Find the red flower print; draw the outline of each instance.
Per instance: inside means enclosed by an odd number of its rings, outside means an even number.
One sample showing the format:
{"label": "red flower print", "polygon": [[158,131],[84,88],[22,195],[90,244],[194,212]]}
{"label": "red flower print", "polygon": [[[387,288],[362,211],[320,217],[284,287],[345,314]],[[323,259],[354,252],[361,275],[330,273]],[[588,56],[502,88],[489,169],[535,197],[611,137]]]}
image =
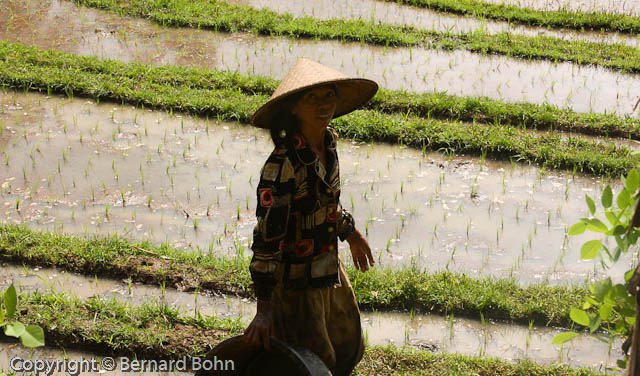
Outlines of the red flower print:
{"label": "red flower print", "polygon": [[260,188],[259,191],[260,201],[260,205],[263,207],[271,207],[272,205],[273,199],[272,192],[271,188]]}
{"label": "red flower print", "polygon": [[313,239],[301,239],[303,240],[296,241],[295,244],[296,256],[298,257],[302,257],[307,256],[313,253]]}

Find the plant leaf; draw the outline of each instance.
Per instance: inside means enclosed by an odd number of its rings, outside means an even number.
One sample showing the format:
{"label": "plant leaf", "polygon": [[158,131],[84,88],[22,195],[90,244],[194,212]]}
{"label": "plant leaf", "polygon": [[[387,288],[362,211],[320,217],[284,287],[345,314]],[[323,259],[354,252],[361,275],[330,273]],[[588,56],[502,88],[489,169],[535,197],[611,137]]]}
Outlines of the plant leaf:
{"label": "plant leaf", "polygon": [[630,326],[634,326],[636,323],[636,319],[635,310],[631,309],[629,309],[629,312],[620,312],[624,317],[624,321],[629,323]]}
{"label": "plant leaf", "polygon": [[626,189],[630,192],[635,192],[640,184],[640,175],[637,170],[638,169],[632,169],[627,176],[625,180],[625,185]]}
{"label": "plant leaf", "polygon": [[601,319],[599,314],[595,314],[590,317],[589,326],[591,334],[592,333],[596,331],[600,326],[601,322]]}
{"label": "plant leaf", "polygon": [[617,262],[622,253],[622,249],[620,247],[616,247],[616,248],[612,257],[612,259],[614,263]]}
{"label": "plant leaf", "polygon": [[587,225],[587,229],[594,232],[604,233],[608,231],[608,227],[601,221],[599,219],[593,218],[588,220]]}
{"label": "plant leaf", "polygon": [[5,304],[7,318],[12,319],[15,313],[16,308],[17,304],[17,296],[15,288],[13,282],[5,292],[4,297],[4,306]]}
{"label": "plant leaf", "polygon": [[568,236],[573,236],[581,234],[586,230],[587,226],[588,225],[584,222],[579,222],[573,225],[572,225],[568,232]]}
{"label": "plant leaf", "polygon": [[601,201],[604,207],[605,208],[609,208],[610,206],[611,208],[613,195],[611,187],[607,185],[604,190],[601,197]]}
{"label": "plant leaf", "polygon": [[612,287],[612,283],[610,278],[607,278],[607,279],[599,281],[593,284],[593,289],[596,300],[601,301],[603,301],[605,297],[609,291]]}
{"label": "plant leaf", "polygon": [[22,345],[32,348],[35,347],[44,346],[45,344],[44,333],[43,329],[39,326],[35,325],[30,325],[25,328],[24,333],[20,337]]}
{"label": "plant leaf", "polygon": [[605,216],[611,225],[615,225],[619,223],[620,222],[614,213],[610,210],[606,210],[605,212]]}
{"label": "plant leaf", "polygon": [[614,298],[616,297],[625,298],[630,295],[629,294],[624,285],[620,284],[617,284],[613,286],[612,291],[611,289]]}
{"label": "plant leaf", "polygon": [[588,327],[590,323],[589,317],[585,311],[576,308],[572,308],[570,312],[570,318],[575,322],[581,325]]}
{"label": "plant leaf", "polygon": [[619,310],[619,312],[623,317],[624,315],[624,320],[630,324],[632,327],[635,323],[635,310],[632,308],[624,308]]}
{"label": "plant leaf", "polygon": [[625,189],[627,188],[623,188],[618,195],[617,200],[617,204],[619,208],[623,210],[627,208],[629,206],[631,199],[629,192]]}
{"label": "plant leaf", "polygon": [[611,232],[611,235],[618,236],[616,235],[621,235],[625,233],[627,228],[625,226],[621,225],[616,225]]}
{"label": "plant leaf", "polygon": [[601,263],[604,269],[609,269],[613,265],[614,261],[612,256],[607,247],[603,245],[602,248],[603,252],[600,253]]}
{"label": "plant leaf", "polygon": [[584,300],[592,305],[598,305],[601,303],[589,296],[586,296]]}
{"label": "plant leaf", "polygon": [[635,269],[631,269],[626,272],[625,271],[624,278],[625,282],[628,282],[631,278],[633,275],[635,271]]}
{"label": "plant leaf", "polygon": [[613,307],[609,304],[602,304],[599,309],[599,313],[601,320],[605,320],[609,317],[612,312]]}
{"label": "plant leaf", "polygon": [[595,207],[595,202],[587,195],[585,195],[585,199],[591,215],[595,215],[596,205]]}
{"label": "plant leaf", "polygon": [[630,245],[633,244],[630,240],[628,236],[626,237],[621,237],[620,235],[616,235],[615,238],[618,249],[619,247],[624,254],[628,251]]}
{"label": "plant leaf", "polygon": [[581,259],[584,260],[589,260],[595,258],[601,248],[602,244],[601,240],[592,240],[583,244],[581,248]]}
{"label": "plant leaf", "polygon": [[578,333],[574,332],[567,332],[556,335],[551,342],[553,345],[557,345],[562,344],[578,336]]}
{"label": "plant leaf", "polygon": [[16,321],[8,324],[5,327],[5,335],[14,337],[18,338],[19,337],[23,334],[25,330],[25,326],[21,323]]}

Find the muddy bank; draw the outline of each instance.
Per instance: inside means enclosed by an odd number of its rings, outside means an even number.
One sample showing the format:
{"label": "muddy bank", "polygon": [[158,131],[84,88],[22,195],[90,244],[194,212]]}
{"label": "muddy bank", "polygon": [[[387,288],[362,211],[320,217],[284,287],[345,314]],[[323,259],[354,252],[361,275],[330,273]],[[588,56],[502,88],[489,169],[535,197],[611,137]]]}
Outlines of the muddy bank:
{"label": "muddy bank", "polygon": [[388,48],[349,43],[258,37],[246,34],[225,34],[182,28],[162,28],[147,21],[121,17],[92,9],[80,8],[68,1],[54,1],[50,3],[30,2],[30,11],[20,7],[10,11],[15,15],[10,24],[0,23],[0,38],[74,53],[128,61],[138,61],[154,64],[175,64],[205,68],[217,68],[267,76],[281,80],[299,56],[305,56],[338,69],[352,76],[366,76],[377,81],[384,88],[419,92],[432,91],[445,91],[452,95],[481,96],[510,101],[522,101],[539,104],[546,103],[579,111],[615,112],[621,115],[634,115],[633,108],[639,94],[640,81],[635,75],[616,73],[600,68],[542,61],[530,62],[497,56],[484,56],[464,51],[447,52],[420,48]]}

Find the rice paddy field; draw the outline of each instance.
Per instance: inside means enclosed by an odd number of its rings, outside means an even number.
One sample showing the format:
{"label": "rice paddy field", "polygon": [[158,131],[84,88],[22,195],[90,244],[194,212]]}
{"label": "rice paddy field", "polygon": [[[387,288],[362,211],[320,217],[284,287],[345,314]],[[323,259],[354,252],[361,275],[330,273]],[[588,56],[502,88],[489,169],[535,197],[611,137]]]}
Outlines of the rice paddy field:
{"label": "rice paddy field", "polygon": [[[353,76],[375,79],[382,89],[365,108],[331,122],[341,137],[338,144],[342,176],[342,205],[354,214],[356,224],[372,247],[377,266],[363,275],[353,268],[346,242],[340,249],[362,311],[362,323],[368,347],[355,375],[582,375],[617,374],[623,339],[577,328],[568,310],[581,304],[590,281],[609,276],[618,283],[638,259],[635,250],[607,271],[597,262],[580,260],[580,246],[595,235],[568,236],[570,226],[589,215],[584,195],[598,199],[607,185],[620,192],[620,176],[639,164],[640,130],[640,2],[614,2],[435,0],[388,1],[174,0],[2,0],[0,10],[0,287],[19,286],[19,320],[44,327],[46,346],[30,352],[3,336],[0,342],[0,368],[9,373],[12,356],[50,359],[115,356],[161,359],[201,356],[225,338],[241,333],[256,312],[248,270],[260,167],[274,148],[267,132],[249,126],[250,115],[268,98],[299,56],[305,56]],[[550,344],[554,335],[577,329],[580,336],[562,346]]]}

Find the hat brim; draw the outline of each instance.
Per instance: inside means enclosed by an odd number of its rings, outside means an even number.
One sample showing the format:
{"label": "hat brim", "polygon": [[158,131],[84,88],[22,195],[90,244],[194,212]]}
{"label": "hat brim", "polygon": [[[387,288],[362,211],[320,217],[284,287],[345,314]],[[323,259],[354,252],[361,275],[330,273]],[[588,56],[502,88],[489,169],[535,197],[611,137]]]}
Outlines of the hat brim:
{"label": "hat brim", "polygon": [[333,118],[339,117],[349,113],[361,107],[365,104],[374,96],[378,89],[378,84],[374,81],[368,79],[358,78],[348,78],[343,78],[317,82],[285,92],[275,97],[270,99],[254,113],[251,119],[251,124],[260,128],[270,129],[272,125],[272,121],[281,109],[283,102],[292,95],[313,88],[329,84],[335,84],[338,91],[338,100]]}

